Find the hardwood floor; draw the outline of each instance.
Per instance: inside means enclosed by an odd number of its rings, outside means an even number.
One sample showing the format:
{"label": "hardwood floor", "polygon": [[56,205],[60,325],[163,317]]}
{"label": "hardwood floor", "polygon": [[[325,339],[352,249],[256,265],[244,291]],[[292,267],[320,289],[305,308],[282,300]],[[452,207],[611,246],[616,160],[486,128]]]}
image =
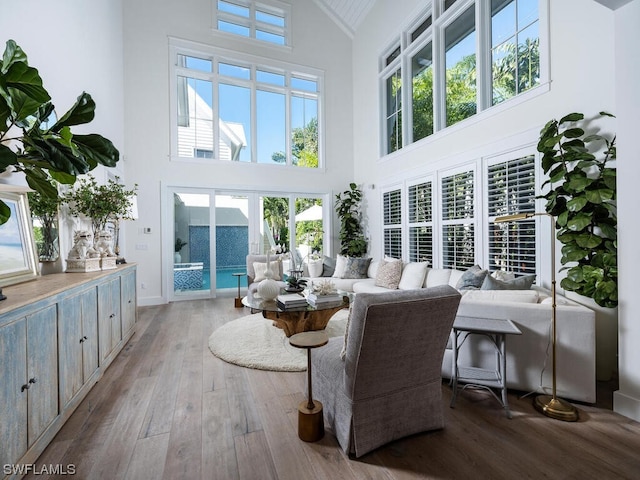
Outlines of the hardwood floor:
{"label": "hardwood floor", "polygon": [[[135,335],[35,464],[74,466],[77,478],[86,479],[363,479],[468,479],[557,478],[580,479],[637,479],[640,475],[640,425],[607,409],[579,404],[580,420],[572,424],[545,418],[533,409],[530,398],[521,399],[513,392],[509,396],[514,419],[507,419],[497,402],[485,392],[467,390],[458,397],[455,409],[449,409],[450,387],[443,383],[446,428],[397,441],[354,461],[345,456],[331,433],[318,443],[304,443],[297,438],[297,405],[304,397],[305,373],[279,373],[248,369],[228,364],[213,356],[208,349],[208,337],[215,328],[248,312],[233,308],[233,298],[221,298],[214,300],[181,302],[161,306],[140,308]],[[605,387],[597,405],[610,405],[611,390]],[[48,478],[44,474],[26,478]]]}

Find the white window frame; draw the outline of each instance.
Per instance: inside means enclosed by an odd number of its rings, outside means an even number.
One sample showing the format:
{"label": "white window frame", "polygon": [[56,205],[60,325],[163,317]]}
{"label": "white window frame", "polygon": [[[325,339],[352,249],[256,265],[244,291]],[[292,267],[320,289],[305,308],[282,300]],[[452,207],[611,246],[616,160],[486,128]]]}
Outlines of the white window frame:
{"label": "white window frame", "polygon": [[[491,192],[489,181],[489,168],[498,164],[511,162],[528,157],[533,157],[534,191],[535,197],[539,194],[541,187],[541,178],[540,157],[532,146],[484,158],[482,167],[483,173],[483,189],[485,193],[483,199],[484,224],[483,228],[486,233],[483,256],[483,264],[487,269],[493,265],[490,261],[491,249],[491,225],[497,216],[489,216],[491,199],[488,198]],[[536,216],[529,221],[533,223],[535,231],[534,249],[535,249],[534,255],[535,261],[533,273],[540,272],[543,265],[540,261],[542,251],[541,242],[541,228],[547,228],[541,221],[540,217]],[[518,213],[532,213],[544,211],[543,199],[534,198],[532,207],[528,209],[509,210],[500,214],[500,216]],[[510,224],[504,222],[505,229]]]}
{"label": "white window frame", "polygon": [[[318,168],[305,168],[311,171],[324,171],[324,101],[323,97],[324,85],[324,76],[322,71],[315,69],[273,60],[266,62],[265,58],[229,51],[170,37],[169,42],[170,69],[171,150],[171,160],[176,161],[211,164],[213,162],[220,162],[224,164],[259,164],[267,166],[301,168],[292,163],[291,139],[292,125],[291,98],[296,97],[311,98],[317,100],[318,142]],[[177,91],[178,75],[212,81],[214,151],[213,159],[207,159],[180,156],[178,152]],[[222,79],[228,84],[251,88],[251,162],[231,162],[219,159],[219,116],[218,107],[219,85]],[[256,90],[277,92],[285,95],[285,122],[286,142],[285,146],[286,162],[281,164],[258,163],[257,158],[257,140]],[[189,69],[177,65],[178,54],[212,60],[212,73]],[[228,63],[249,68],[251,72],[251,81],[219,75],[218,70],[218,63]],[[255,74],[257,70],[277,73],[285,76],[285,86],[279,86],[257,82]],[[314,92],[292,88],[291,83],[292,77],[316,82],[318,91]]]}
{"label": "white window frame", "polygon": [[[404,225],[406,225],[406,208],[405,204],[406,198],[402,185],[396,185],[387,187],[381,191],[382,221],[382,247],[384,255],[400,259],[404,259],[406,248],[406,235],[404,231]],[[388,195],[394,194],[399,193],[400,199],[399,207],[400,209],[400,223],[385,223],[385,218],[386,214],[385,209],[385,201]],[[388,251],[386,242],[387,232],[399,232],[400,236],[400,250],[399,255],[395,255],[396,252]]]}
{"label": "white window frame", "polygon": [[[479,263],[480,252],[481,225],[478,221],[479,215],[479,198],[482,198],[482,188],[481,184],[478,180],[478,173],[477,162],[463,165],[456,168],[439,172],[437,186],[439,202],[438,217],[439,220],[438,231],[439,256],[438,261],[441,268],[453,268],[462,269],[466,266],[456,264],[452,266],[444,264],[444,228],[451,225],[466,225],[468,224],[473,226],[473,263]],[[471,172],[473,179],[473,197],[472,201],[473,209],[473,216],[456,219],[444,219],[444,212],[443,181],[447,178],[466,173]]]}
{"label": "white window frame", "polygon": [[[400,35],[390,42],[379,58],[379,97],[381,108],[379,114],[379,129],[380,133],[379,150],[381,158],[389,156],[415,142],[428,142],[463,125],[472,124],[543,93],[549,91],[549,24],[548,0],[538,0],[539,48],[540,75],[539,84],[496,105],[492,105],[491,48],[490,28],[491,24],[491,13],[487,3],[483,0],[458,0],[445,11],[444,0],[433,0],[430,5],[411,16],[411,20],[403,27]],[[475,7],[476,61],[478,75],[476,87],[476,113],[468,118],[446,127],[444,36],[445,29],[471,6]],[[424,138],[414,141],[413,136],[413,104],[411,82],[412,78],[411,65],[411,58],[429,42],[432,42],[434,89],[433,95],[434,113],[434,132]],[[402,118],[402,144],[398,150],[392,151],[388,150],[386,81],[399,64],[401,69],[402,87],[403,93],[401,114]],[[415,40],[411,41],[411,34],[430,14],[433,22]],[[386,58],[399,44],[401,53],[388,67],[386,64]]]}
{"label": "white window frame", "polygon": [[[406,216],[406,234],[405,236],[407,245],[406,252],[406,261],[426,261],[412,258],[412,252],[414,248],[411,235],[412,228],[421,228],[425,227],[431,229],[431,257],[427,260],[432,267],[436,256],[437,233],[436,228],[436,218],[438,213],[435,208],[435,195],[436,187],[433,175],[408,182],[406,186]],[[425,184],[430,184],[431,196],[429,201],[431,212],[430,220],[415,222],[411,221],[412,212],[411,205],[411,189]]]}
{"label": "white window frame", "polygon": [[[249,17],[218,10],[218,0],[211,0],[213,5],[214,18],[213,19],[213,30],[222,35],[237,38],[248,39],[253,42],[258,42],[272,46],[290,48],[291,46],[291,7],[289,4],[275,0],[263,1],[257,2],[253,0],[223,0],[227,3],[234,4],[249,10]],[[224,21],[244,27],[249,30],[249,35],[246,36],[218,29],[218,21]],[[256,14],[261,11],[268,14],[284,18],[284,26],[280,27],[259,21]],[[284,44],[258,38],[256,33],[260,31],[281,36],[284,38]]]}

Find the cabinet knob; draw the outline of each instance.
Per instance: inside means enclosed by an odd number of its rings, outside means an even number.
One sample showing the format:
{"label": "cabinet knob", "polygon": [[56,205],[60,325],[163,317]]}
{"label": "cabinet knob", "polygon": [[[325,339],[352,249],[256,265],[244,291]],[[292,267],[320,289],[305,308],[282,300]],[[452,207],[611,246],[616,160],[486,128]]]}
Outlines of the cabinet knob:
{"label": "cabinet knob", "polygon": [[36,379],[34,376],[33,378],[29,379],[29,383],[31,384],[35,384],[37,380]]}
{"label": "cabinet knob", "polygon": [[115,317],[115,313],[113,313],[108,317],[111,318]]}
{"label": "cabinet knob", "polygon": [[29,389],[29,385],[27,384],[25,384],[21,386],[21,392],[25,392],[24,391]]}
{"label": "cabinet knob", "polygon": [[87,336],[83,336],[80,340],[79,342],[82,343],[89,338]]}

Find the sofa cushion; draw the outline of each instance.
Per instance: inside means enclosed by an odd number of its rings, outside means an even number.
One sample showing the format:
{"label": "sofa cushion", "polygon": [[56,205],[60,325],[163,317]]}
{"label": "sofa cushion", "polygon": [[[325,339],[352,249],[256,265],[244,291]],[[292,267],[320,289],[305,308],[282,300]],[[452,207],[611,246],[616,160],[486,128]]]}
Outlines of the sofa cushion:
{"label": "sofa cushion", "polygon": [[375,285],[378,286],[394,290],[398,288],[403,274],[402,262],[395,260],[393,261],[381,260],[377,269],[375,277]]}
{"label": "sofa cushion", "polygon": [[475,289],[479,289],[483,284],[483,282],[488,275],[488,271],[482,268],[478,265],[474,265],[465,271],[459,280],[455,287],[459,290]]}
{"label": "sofa cushion", "polygon": [[375,279],[371,278],[366,279],[354,280],[352,288],[353,293],[383,293],[393,291],[385,287],[380,286],[376,286]]}
{"label": "sofa cushion", "polygon": [[462,276],[465,272],[465,271],[453,269],[452,271],[451,269],[451,275],[450,275],[448,284],[453,287],[456,288]]}
{"label": "sofa cushion", "polygon": [[[267,263],[255,262],[253,264],[255,275],[254,282],[260,282],[266,278],[265,273],[266,273]],[[280,261],[279,259],[275,261],[270,261],[270,269],[272,273],[272,280],[281,280],[279,273],[280,269],[279,265],[276,263]]]}
{"label": "sofa cushion", "polygon": [[342,255],[338,254],[336,258],[335,266],[334,271],[332,275],[333,278],[344,278],[344,276],[347,264],[347,257]]}
{"label": "sofa cushion", "polygon": [[429,288],[436,286],[449,284],[450,279],[452,270],[448,269],[432,269],[427,269],[425,281],[423,286]]}
{"label": "sofa cushion", "polygon": [[336,266],[336,260],[331,257],[329,257],[325,255],[324,257],[323,255],[323,267],[322,276],[327,277],[329,277],[333,276]]}
{"label": "sofa cushion", "polygon": [[490,276],[485,277],[481,287],[482,290],[529,290],[535,280],[536,275],[526,275],[525,276],[521,276],[508,281],[502,281]]}
{"label": "sofa cushion", "polygon": [[506,302],[529,303],[538,303],[538,292],[535,290],[466,290],[461,292],[463,296],[462,297],[461,303],[476,302]]}
{"label": "sofa cushion", "polygon": [[428,262],[409,262],[404,266],[399,283],[398,288],[402,290],[406,290],[422,288],[427,270],[428,266]]}
{"label": "sofa cushion", "polygon": [[346,266],[344,273],[342,278],[348,278],[361,279],[368,278],[368,271],[371,258],[347,257]]}

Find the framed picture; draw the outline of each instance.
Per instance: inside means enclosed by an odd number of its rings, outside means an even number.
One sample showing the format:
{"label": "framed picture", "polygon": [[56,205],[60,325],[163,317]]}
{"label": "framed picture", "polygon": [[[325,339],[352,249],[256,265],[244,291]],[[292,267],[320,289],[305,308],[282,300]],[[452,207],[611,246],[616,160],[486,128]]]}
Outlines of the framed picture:
{"label": "framed picture", "polygon": [[0,287],[35,279],[38,275],[38,258],[33,233],[32,225],[27,196],[28,188],[12,185],[0,185],[0,198],[10,209],[11,215],[8,221],[0,226]]}

